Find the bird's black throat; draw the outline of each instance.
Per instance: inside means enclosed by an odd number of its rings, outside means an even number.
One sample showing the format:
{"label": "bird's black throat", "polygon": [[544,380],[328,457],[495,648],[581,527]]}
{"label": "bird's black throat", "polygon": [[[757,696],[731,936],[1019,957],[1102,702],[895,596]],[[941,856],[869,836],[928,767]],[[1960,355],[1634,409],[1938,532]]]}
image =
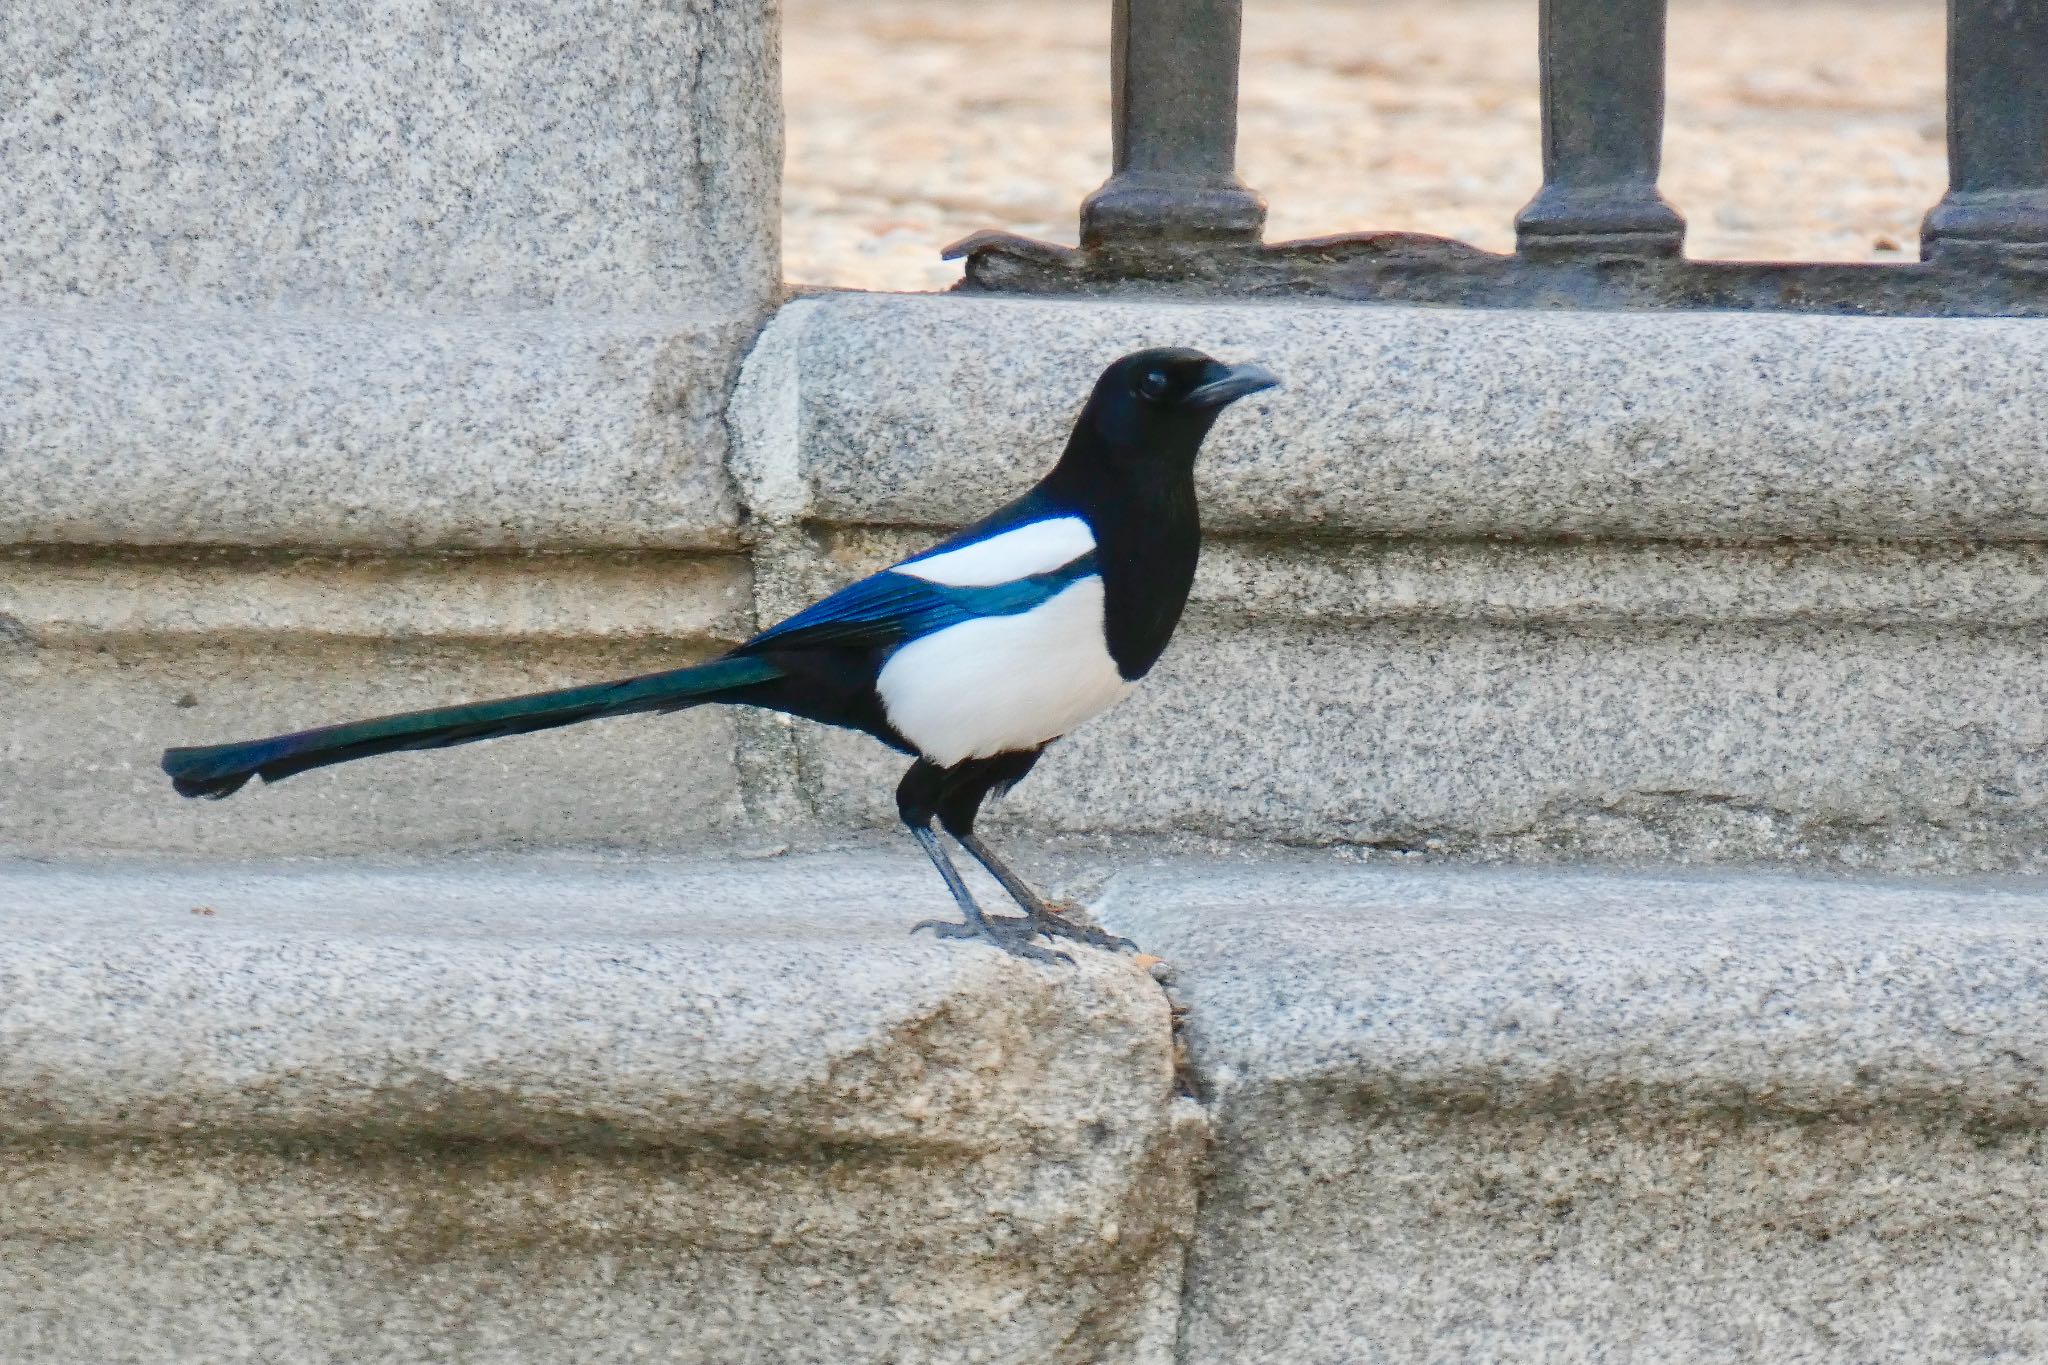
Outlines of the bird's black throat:
{"label": "bird's black throat", "polygon": [[1133,682],[1147,674],[1163,653],[1183,613],[1199,559],[1201,532],[1193,470],[1194,456],[1204,430],[1171,433],[1176,450],[1140,452],[1113,450],[1084,424],[1076,432],[1066,454],[1041,486],[1049,500],[1072,508],[1086,518],[1096,541],[1099,571],[1103,580],[1106,646],[1122,677]]}
{"label": "bird's black throat", "polygon": [[1098,561],[1104,589],[1106,646],[1122,677],[1134,681],[1149,672],[1164,651],[1180,619],[1190,592],[1200,552],[1200,525],[1191,470],[1179,478],[1129,490],[1118,505],[1092,521],[1098,541]]}

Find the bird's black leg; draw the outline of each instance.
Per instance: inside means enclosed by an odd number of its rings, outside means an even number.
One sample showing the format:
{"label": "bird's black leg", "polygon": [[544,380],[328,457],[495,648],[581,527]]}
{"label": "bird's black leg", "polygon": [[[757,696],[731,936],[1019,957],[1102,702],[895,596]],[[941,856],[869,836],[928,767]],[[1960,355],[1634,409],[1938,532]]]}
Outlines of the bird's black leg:
{"label": "bird's black leg", "polygon": [[1072,958],[1065,953],[1037,946],[1032,940],[1039,931],[1031,920],[994,917],[983,914],[931,827],[936,815],[931,798],[936,796],[945,772],[921,759],[912,768],[898,788],[899,815],[938,872],[965,918],[961,923],[930,919],[913,926],[912,933],[929,928],[940,938],[983,938],[1010,954],[1035,961],[1072,963]]}
{"label": "bird's black leg", "polygon": [[949,830],[965,849],[988,871],[1027,914],[1028,921],[1038,933],[1114,950],[1137,949],[1135,942],[1092,926],[1077,923],[1060,914],[1004,863],[970,828],[966,833]]}
{"label": "bird's black leg", "polygon": [[1136,947],[1130,940],[1072,921],[1058,913],[978,837],[974,828],[981,806],[991,792],[1005,790],[1023,777],[1036,762],[1040,751],[1028,751],[969,761],[946,771],[935,808],[940,824],[1002,887],[1027,914],[1026,922],[1034,932],[1115,950]]}

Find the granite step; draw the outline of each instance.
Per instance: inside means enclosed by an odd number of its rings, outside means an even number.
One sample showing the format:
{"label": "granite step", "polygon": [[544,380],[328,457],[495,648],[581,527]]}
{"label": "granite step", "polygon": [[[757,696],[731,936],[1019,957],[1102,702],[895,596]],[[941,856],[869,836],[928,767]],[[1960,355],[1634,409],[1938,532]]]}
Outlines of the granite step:
{"label": "granite step", "polygon": [[906,932],[945,900],[914,851],[855,847],[764,856],[471,858],[411,862],[20,862],[0,865],[0,1322],[20,1361],[1222,1361],[1937,1360],[2048,1356],[2037,1256],[2048,1193],[2048,887],[2037,881],[1927,881],[1382,864],[1265,849],[1218,857],[1140,847],[1025,857],[1071,887],[1113,868],[1095,912],[1164,963],[1081,949],[1055,970]]}
{"label": "granite step", "polygon": [[2048,885],[2040,881],[1875,881],[1727,873],[1632,874],[1534,869],[1350,869],[1327,865],[1137,868],[1109,885],[1102,919],[1172,961],[1193,1068],[1202,1083],[1214,1144],[1190,1270],[1180,1359],[1191,1362],[1940,1361],[2048,1359],[2048,1298],[2041,1293],[2042,1212],[2048,1200]]}

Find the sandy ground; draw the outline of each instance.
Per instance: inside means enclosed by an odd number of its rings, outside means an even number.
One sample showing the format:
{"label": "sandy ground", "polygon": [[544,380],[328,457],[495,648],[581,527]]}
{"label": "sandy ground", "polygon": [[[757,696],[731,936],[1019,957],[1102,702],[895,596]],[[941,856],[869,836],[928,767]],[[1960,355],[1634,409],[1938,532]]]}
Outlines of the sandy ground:
{"label": "sandy ground", "polygon": [[[995,226],[1071,243],[1078,201],[1108,172],[1107,0],[1022,0],[978,5],[952,0],[786,0],[786,266],[792,280],[883,289],[943,289],[959,269],[938,259],[939,247],[977,228]],[[1664,192],[1687,218],[1693,257],[1882,260],[1916,255],[1918,220],[1946,186],[1942,123],[1943,19],[1941,0],[1673,0]],[[1534,0],[1248,0],[1239,169],[1270,203],[1269,240],[1375,227],[1442,233],[1499,251],[1512,247],[1512,217],[1540,180]]]}

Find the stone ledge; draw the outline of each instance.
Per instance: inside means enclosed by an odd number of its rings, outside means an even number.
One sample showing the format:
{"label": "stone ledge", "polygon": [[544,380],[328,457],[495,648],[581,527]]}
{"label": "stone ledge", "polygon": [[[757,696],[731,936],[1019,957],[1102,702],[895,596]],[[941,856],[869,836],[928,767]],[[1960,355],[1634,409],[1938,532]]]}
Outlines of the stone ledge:
{"label": "stone ledge", "polygon": [[178,645],[219,647],[297,641],[311,647],[342,641],[386,648],[424,642],[506,648],[539,643],[656,642],[701,650],[732,645],[753,631],[750,563],[739,554],[329,556],[216,553],[141,555],[86,551],[0,557],[0,635],[10,647],[119,643],[135,651]]}
{"label": "stone ledge", "polygon": [[[1528,629],[1696,626],[1851,628],[1922,631],[1957,627],[2036,628],[2048,623],[2048,544],[1801,542],[1748,545],[1711,545],[1664,542],[1519,543],[1495,540],[1261,538],[1213,534],[1205,539],[1187,619],[1226,628],[1280,621],[1342,631],[1414,622]],[[929,546],[937,531],[832,527],[813,533],[808,594],[820,594]]]}
{"label": "stone ledge", "polygon": [[1127,960],[1084,951],[1075,970],[1052,971],[906,934],[917,915],[944,912],[943,893],[908,849],[903,854],[661,864],[496,862],[406,867],[8,866],[0,870],[0,1129],[9,1215],[0,1233],[0,1306],[15,1353],[36,1360],[264,1360],[407,1361],[486,1341],[493,1360],[892,1361],[1164,1361],[1168,1356],[1202,1123],[1175,1091],[1165,997]]}
{"label": "stone ledge", "polygon": [[[2030,395],[2048,375],[2048,328],[2033,320],[1465,312],[1292,301],[1222,304],[837,294],[786,305],[749,355],[735,397],[733,471],[757,526],[757,593],[765,617],[786,611],[1015,493],[1049,464],[1102,357],[1139,344],[1182,341],[1271,361],[1290,385],[1225,418],[1200,461],[1209,539],[1188,614],[1170,652],[1131,700],[1056,746],[1015,799],[1016,816],[1040,830],[1176,832],[1443,852],[1476,860],[1814,864],[1886,872],[2015,872],[2048,868],[2048,736],[2040,655],[2048,522],[2048,432]],[[827,821],[887,822],[888,760],[844,736],[800,733],[805,791]]]}
{"label": "stone ledge", "polygon": [[[1197,832],[1298,843],[1323,841],[1512,862],[1808,863],[1861,872],[2011,872],[2048,870],[2048,689],[2038,628],[1885,624],[1812,625],[1800,620],[1709,624],[1614,621],[1604,603],[1587,603],[1588,624],[1470,623],[1456,600],[1447,619],[1396,618],[1360,626],[1282,616],[1270,595],[1257,612],[1217,599],[1190,615],[1163,661],[1127,701],[1056,745],[1005,808],[1034,829]],[[897,765],[854,737],[800,730],[818,809],[832,820],[884,822]],[[1995,587],[1972,604],[1959,600],[1928,615],[2008,614]],[[1204,571],[1207,583],[1227,594],[1237,586]]]}
{"label": "stone ledge", "polygon": [[[675,861],[490,860],[417,865],[0,865],[1,1305],[27,1358],[50,1361],[415,1360],[458,1337],[502,1360],[623,1360],[646,1348],[680,1360],[1166,1362],[1588,1359],[1902,1361],[2039,1354],[2048,1338],[2034,1270],[2048,1068],[2048,885],[1360,867],[1326,857],[1150,858],[1143,846],[1030,859],[1069,883],[1116,864],[1098,913],[1170,960],[1202,1106],[1173,1097],[1166,1000],[1129,962],[1093,952],[1058,972],[903,933],[944,898],[911,850]],[[1207,1183],[1196,1222],[1197,1154],[1213,1131]]]}
{"label": "stone ledge", "polygon": [[163,748],[282,732],[337,720],[643,673],[702,659],[752,632],[751,565],[739,554],[428,555],[286,554],[244,551],[143,553],[81,549],[0,556],[0,691],[16,703],[0,751],[0,853],[64,855],[151,850],[233,857],[531,847],[668,847],[740,821],[736,716],[721,710],[616,721],[318,773],[223,804],[176,799],[155,764]]}
{"label": "stone ledge", "polygon": [[2036,398],[2048,383],[2048,329],[2033,320],[1463,311],[1298,302],[1211,304],[999,300],[950,296],[834,294],[796,302],[779,315],[750,364],[738,466],[770,515],[849,524],[956,525],[1026,487],[1056,457],[1081,397],[1107,358],[1140,345],[1185,344],[1271,363],[1289,383],[1232,414],[1206,448],[1201,466],[1206,521],[1219,530],[1379,536],[1764,540],[1779,538],[2039,540],[2048,534],[2048,420]]}
{"label": "stone ledge", "polygon": [[2048,883],[1856,882],[1810,878],[1331,867],[1183,866],[1128,872],[1111,883],[1102,919],[1174,962],[1193,1066],[1206,1089],[1216,1138],[1186,1300],[1181,1360],[1692,1360],[1913,1361],[2039,1355],[2048,1339],[2035,1265],[2039,1207],[2048,1190],[2039,1126],[2048,1112]]}
{"label": "stone ledge", "polygon": [[579,318],[543,313],[447,318],[369,318],[322,314],[90,309],[0,311],[0,469],[9,493],[0,507],[0,546],[234,546],[332,550],[726,548],[736,545],[737,508],[724,470],[726,394],[759,315],[749,300],[725,306],[653,315]]}
{"label": "stone ledge", "polygon": [[[0,1135],[12,1141],[73,1135],[144,1138],[191,1132],[329,1134],[376,1126],[455,1138],[749,1145],[892,1143],[941,1150],[1123,1118],[1169,1096],[1164,1001],[1144,973],[1108,953],[1084,953],[1076,971],[1044,972],[990,951],[961,950],[907,931],[919,916],[946,912],[944,892],[907,844],[902,855],[663,863],[533,861],[293,867],[0,864],[8,1023],[0,1035]],[[1059,1098],[1071,1111],[1042,1115],[1021,1057],[1044,1048],[1074,1063],[1077,1075],[1131,1085]]]}
{"label": "stone ledge", "polygon": [[2039,1123],[2048,1113],[2048,879],[1876,881],[1734,873],[1668,874],[1521,869],[1332,867],[1295,870],[1196,865],[1120,874],[1100,908],[1106,922],[1175,962],[1194,1017],[1190,1038],[1215,1099],[1227,1109],[1236,1090],[1338,1082],[1387,1104],[1445,1105],[1559,1113],[1627,1105],[1685,1115],[1734,1109],[1793,1117],[1910,1110],[1976,1123]]}

